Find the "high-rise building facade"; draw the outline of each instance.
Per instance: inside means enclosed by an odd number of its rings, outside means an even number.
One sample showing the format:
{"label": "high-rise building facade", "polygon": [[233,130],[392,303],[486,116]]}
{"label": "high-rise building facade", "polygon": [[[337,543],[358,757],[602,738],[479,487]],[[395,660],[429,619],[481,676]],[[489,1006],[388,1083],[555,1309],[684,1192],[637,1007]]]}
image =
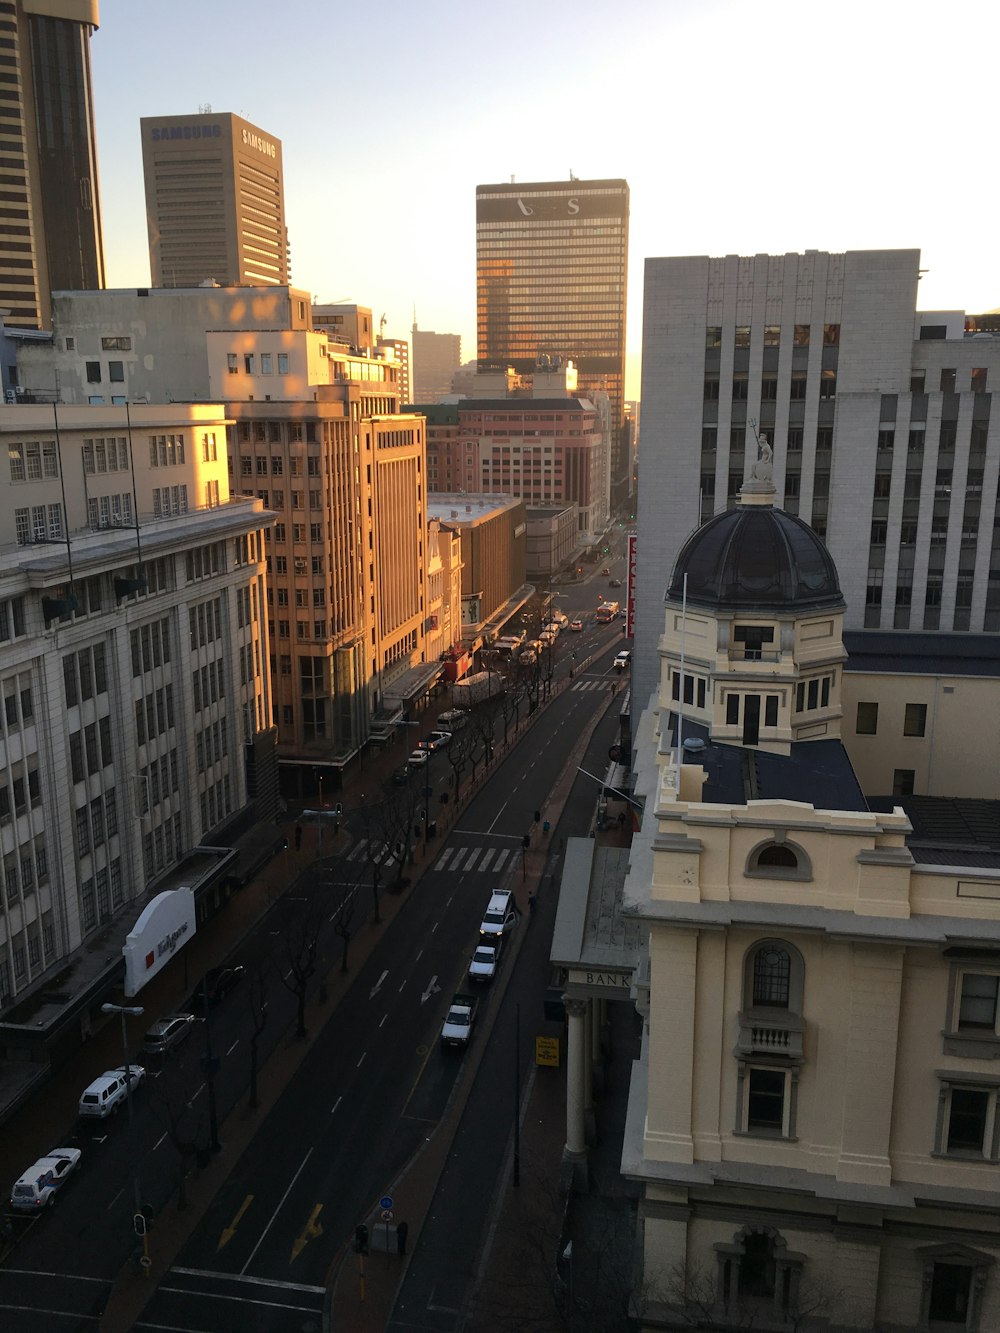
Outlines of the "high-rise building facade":
{"label": "high-rise building facade", "polygon": [[919,250],[803,254],[649,259],[646,264],[642,405],[645,429],[639,457],[635,694],[644,704],[655,682],[649,673],[662,627],[662,570],[669,568],[687,534],[714,513],[732,506],[758,455],[754,430],[768,437],[779,501],[825,539],[839,567],[848,629],[1000,631],[1000,424],[991,414],[991,399],[1000,381],[1000,335],[967,332],[963,312],[916,312],[920,259]]}
{"label": "high-rise building facade", "polygon": [[415,321],[412,330],[414,401],[428,404],[436,402],[453,391],[452,384],[454,375],[461,365],[461,335],[419,330]]}
{"label": "high-rise building facade", "polygon": [[477,350],[480,369],[493,370],[510,366],[525,375],[554,360],[572,360],[577,367],[579,392],[606,391],[612,406],[612,506],[616,506],[627,492],[627,461],[621,450],[624,390],[629,191],[624,179],[477,186]]}
{"label": "high-rise building facade", "polygon": [[287,285],[290,271],[284,202],[281,141],[232,113],[212,113],[150,117],[140,119],[152,286],[185,287],[213,281],[222,286]]}
{"label": "high-rise building facade", "polygon": [[86,289],[103,287],[104,269],[91,79],[90,36],[98,24],[98,0],[6,0],[0,6],[0,27],[5,39],[5,81],[0,90],[0,155],[4,160],[5,215],[0,240],[0,304],[10,312],[4,319],[8,326],[36,329],[49,327],[51,291],[58,289]]}

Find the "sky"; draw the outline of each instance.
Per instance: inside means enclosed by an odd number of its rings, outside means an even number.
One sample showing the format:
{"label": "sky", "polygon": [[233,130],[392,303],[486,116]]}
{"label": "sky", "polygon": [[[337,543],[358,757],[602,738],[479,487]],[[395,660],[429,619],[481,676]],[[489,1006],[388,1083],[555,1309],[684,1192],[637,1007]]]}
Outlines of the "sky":
{"label": "sky", "polygon": [[100,0],[100,25],[91,43],[108,287],[144,286],[150,281],[138,120],[145,115],[195,114],[202,105],[243,116],[282,142],[293,283],[322,301],[355,301],[386,317],[386,335],[408,338],[415,310],[420,329],[461,334],[464,361],[475,357],[475,186],[484,183],[625,177],[631,192],[626,397],[639,397],[643,269],[646,257],[917,247],[923,252],[919,308],[982,311],[1000,306],[992,100],[1000,9],[994,0],[866,0],[771,0],[766,4],[712,0],[505,0],[383,0],[364,5],[325,0],[243,0],[238,6],[211,0]]}

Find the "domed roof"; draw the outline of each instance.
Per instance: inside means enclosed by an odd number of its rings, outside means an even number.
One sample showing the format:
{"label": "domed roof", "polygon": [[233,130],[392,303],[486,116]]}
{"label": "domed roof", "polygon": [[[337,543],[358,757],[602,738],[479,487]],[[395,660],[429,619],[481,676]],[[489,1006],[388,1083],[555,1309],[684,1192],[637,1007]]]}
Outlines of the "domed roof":
{"label": "domed roof", "polygon": [[724,511],[706,522],[687,540],[676,560],[667,597],[681,600],[684,574],[688,575],[687,601],[707,607],[737,607],[750,610],[806,609],[844,604],[836,567],[824,543],[802,519],[769,505],[751,504]]}

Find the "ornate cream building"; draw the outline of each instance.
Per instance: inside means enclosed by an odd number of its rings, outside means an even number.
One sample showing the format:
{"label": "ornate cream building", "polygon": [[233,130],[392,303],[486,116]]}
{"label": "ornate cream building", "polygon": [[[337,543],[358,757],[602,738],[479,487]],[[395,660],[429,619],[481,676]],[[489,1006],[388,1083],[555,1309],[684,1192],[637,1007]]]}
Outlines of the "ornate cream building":
{"label": "ornate cream building", "polygon": [[901,808],[883,814],[869,808],[841,741],[844,603],[835,566],[822,541],[801,518],[773,508],[770,457],[760,458],[736,508],[712,517],[683,545],[674,567],[658,646],[659,684],[635,726],[636,794],[646,803],[624,884],[625,912],[639,924],[641,941],[634,985],[645,1020],[642,1052],[632,1075],[622,1171],[643,1184],[638,1312],[643,1329],[995,1330],[1000,1327],[1000,1224],[996,1208],[1000,1158],[1000,854],[995,833],[978,846],[918,843]]}

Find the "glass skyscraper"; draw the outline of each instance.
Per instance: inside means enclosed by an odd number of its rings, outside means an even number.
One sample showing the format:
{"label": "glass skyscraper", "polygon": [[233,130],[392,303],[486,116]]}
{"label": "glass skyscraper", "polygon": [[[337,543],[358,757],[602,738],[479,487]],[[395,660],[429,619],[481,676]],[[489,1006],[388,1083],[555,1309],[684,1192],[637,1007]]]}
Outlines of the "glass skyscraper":
{"label": "glass skyscraper", "polygon": [[619,501],[627,484],[627,459],[622,448],[629,201],[629,187],[623,179],[477,186],[477,358],[480,370],[496,370],[509,366],[527,376],[552,357],[576,363],[579,390],[604,390],[610,395],[612,419],[612,503]]}

